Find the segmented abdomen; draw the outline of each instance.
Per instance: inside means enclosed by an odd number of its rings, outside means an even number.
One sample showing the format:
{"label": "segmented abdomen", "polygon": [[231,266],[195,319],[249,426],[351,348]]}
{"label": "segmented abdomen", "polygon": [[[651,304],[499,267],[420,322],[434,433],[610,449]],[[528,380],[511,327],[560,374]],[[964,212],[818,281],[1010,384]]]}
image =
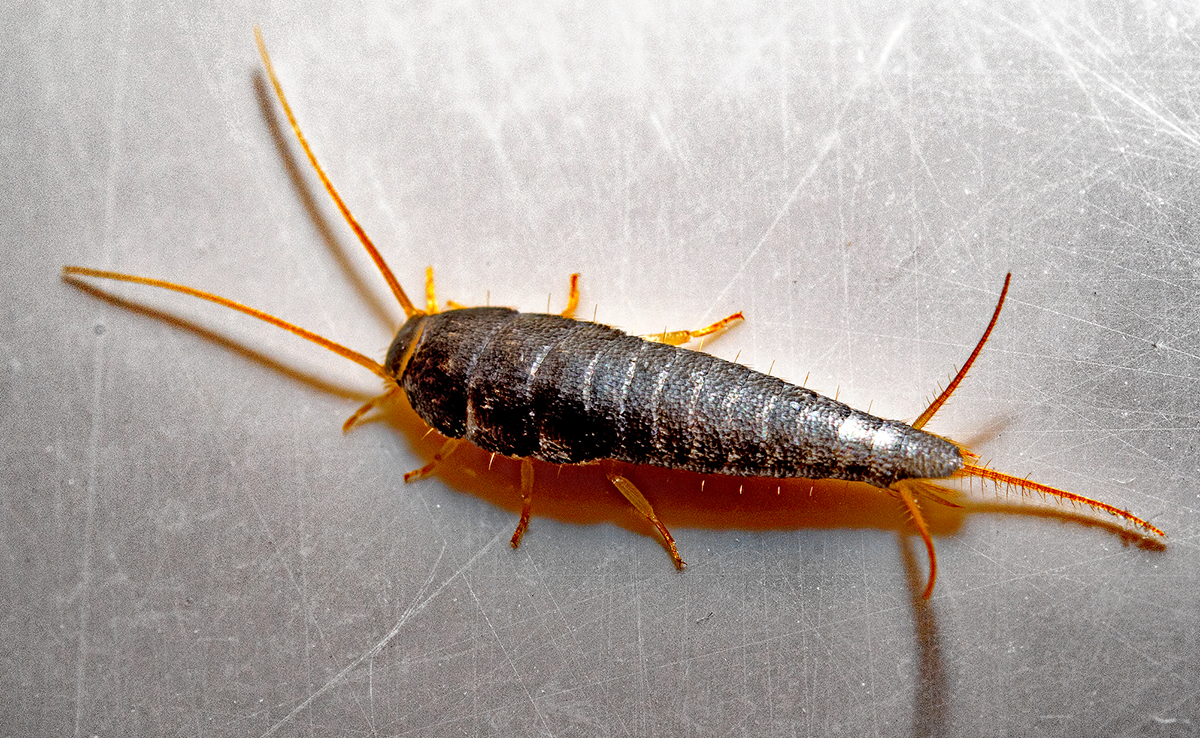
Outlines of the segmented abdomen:
{"label": "segmented abdomen", "polygon": [[[516,457],[530,456],[554,463],[578,463],[606,458],[707,473],[773,477],[834,478],[887,486],[902,478],[946,478],[964,464],[955,445],[898,421],[881,419],[787,382],[709,355],[647,341],[606,326],[549,315],[521,313],[505,308],[470,308],[414,318],[400,332],[388,355],[388,369],[403,372],[398,379],[419,417],[446,436],[464,438],[486,450]],[[420,334],[407,366],[400,366],[410,340]]]}

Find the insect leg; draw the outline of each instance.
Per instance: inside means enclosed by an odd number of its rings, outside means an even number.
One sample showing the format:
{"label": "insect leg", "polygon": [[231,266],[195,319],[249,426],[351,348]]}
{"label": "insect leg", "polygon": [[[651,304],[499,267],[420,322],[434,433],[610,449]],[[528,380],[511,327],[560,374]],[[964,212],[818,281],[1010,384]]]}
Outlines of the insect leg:
{"label": "insect leg", "polygon": [[578,286],[580,274],[576,273],[571,275],[568,299],[566,308],[561,313],[561,317],[574,319],[574,314],[579,302],[579,291]]}
{"label": "insect leg", "polygon": [[462,443],[463,439],[457,438],[448,438],[436,453],[431,461],[418,469],[409,472],[404,475],[404,480],[406,483],[425,478],[442,462]]}
{"label": "insect leg", "polygon": [[681,345],[696,338],[708,335],[724,330],[745,319],[743,313],[737,312],[704,328],[692,331],[686,330],[667,331],[661,333],[639,336],[647,341],[675,346]]}
{"label": "insect leg", "polygon": [[426,270],[426,281],[425,285],[426,301],[426,312],[430,314],[435,314],[439,312],[436,299],[435,293],[433,273],[433,266],[428,266]]}
{"label": "insect leg", "polygon": [[393,399],[401,393],[401,389],[398,385],[392,387],[385,393],[375,397],[365,403],[346,420],[343,425],[343,432],[347,433],[355,427],[362,417],[375,408]]}
{"label": "insect leg", "polygon": [[520,541],[528,527],[531,515],[533,480],[534,482],[534,471],[531,458],[526,457],[522,459],[521,472],[521,479],[522,513],[517,527],[510,541],[511,546],[515,549],[519,546]]}
{"label": "insect leg", "polygon": [[686,565],[679,555],[673,537],[656,515],[651,505],[633,483],[621,476],[608,472],[607,477],[629,502],[635,506],[638,510],[659,532],[677,569],[682,570]]}

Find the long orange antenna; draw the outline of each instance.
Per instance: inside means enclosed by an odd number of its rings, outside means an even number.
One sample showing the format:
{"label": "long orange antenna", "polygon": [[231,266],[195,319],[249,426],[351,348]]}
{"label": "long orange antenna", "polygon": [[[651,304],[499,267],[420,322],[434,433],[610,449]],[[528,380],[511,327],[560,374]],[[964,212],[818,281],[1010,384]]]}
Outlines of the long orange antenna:
{"label": "long orange antenna", "polygon": [[261,30],[256,26],[254,30],[256,42],[264,65],[278,99],[298,141],[329,195],[374,262],[408,318],[420,312],[409,299],[379,252],[365,231],[353,216],[345,203],[320,165],[304,136],[286,98],[267,51]]}
{"label": "long orange antenna", "polygon": [[996,324],[1006,297],[1012,275],[1008,272],[991,320],[971,354],[953,379],[939,395],[911,425],[914,429],[920,429],[935,415],[950,397],[964,379],[972,365],[981,352]]}
{"label": "long orange antenna", "polygon": [[1051,496],[1064,501],[1081,504],[1100,512],[1104,512],[1129,522],[1152,534],[1165,538],[1166,534],[1159,528],[1127,511],[1104,502],[1025,479],[1005,474],[983,466],[968,463],[954,476],[971,476],[989,480],[998,485],[1007,485],[1027,491]]}
{"label": "long orange antenna", "polygon": [[384,379],[392,379],[380,364],[361,354],[319,335],[269,314],[223,297],[193,288],[161,280],[75,266],[63,266],[63,277],[70,280],[77,276],[114,280],[150,286],[178,292],[205,300],[243,313],[273,325],[319,345],[366,368]]}

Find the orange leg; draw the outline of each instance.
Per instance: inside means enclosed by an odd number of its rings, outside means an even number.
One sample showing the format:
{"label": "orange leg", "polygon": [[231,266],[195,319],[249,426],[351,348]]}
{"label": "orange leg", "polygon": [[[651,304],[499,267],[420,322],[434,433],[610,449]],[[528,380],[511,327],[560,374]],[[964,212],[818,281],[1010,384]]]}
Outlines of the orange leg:
{"label": "orange leg", "polygon": [[[579,302],[579,293],[578,284],[581,276],[577,273],[570,276],[570,289],[566,308],[562,311],[561,316],[572,319]],[[426,313],[433,314],[439,312],[435,292],[432,265],[426,269]],[[446,304],[448,309],[462,309],[467,306],[449,299]]]}
{"label": "orange leg", "polygon": [[561,316],[567,318],[573,318],[574,314],[579,302],[579,291],[578,286],[580,275],[577,273],[571,275],[568,299],[566,308],[561,312]]}
{"label": "orange leg", "polygon": [[347,433],[355,427],[362,418],[362,417],[375,408],[390,401],[400,394],[401,390],[399,386],[392,386],[388,391],[381,395],[375,397],[365,403],[350,416],[343,424],[343,432]]}
{"label": "orange leg", "polygon": [[413,481],[422,479],[432,473],[439,464],[447,459],[450,455],[463,441],[463,439],[452,438],[448,438],[441,447],[435,454],[432,460],[421,468],[409,472],[404,475],[404,482],[408,483]]}
{"label": "orange leg", "polygon": [[528,456],[522,459],[521,472],[521,494],[523,503],[521,516],[517,527],[510,541],[511,546],[515,549],[519,546],[520,541],[528,527],[531,515],[533,480],[534,482],[534,471],[532,461]]}
{"label": "orange leg", "polygon": [[435,293],[433,273],[433,266],[428,266],[426,270],[426,281],[425,285],[426,301],[426,313],[431,314],[435,314],[439,312]]}
{"label": "orange leg", "polygon": [[606,471],[607,477],[629,502],[658,530],[664,541],[665,546],[677,569],[682,570],[686,565],[679,555],[673,537],[665,526],[659,519],[650,504],[633,483],[623,477]]}
{"label": "orange leg", "polygon": [[737,312],[704,328],[693,331],[685,330],[667,331],[660,333],[641,336],[644,340],[675,346],[679,346],[694,339],[715,333],[726,329],[739,322],[744,321],[744,316],[741,312]]}

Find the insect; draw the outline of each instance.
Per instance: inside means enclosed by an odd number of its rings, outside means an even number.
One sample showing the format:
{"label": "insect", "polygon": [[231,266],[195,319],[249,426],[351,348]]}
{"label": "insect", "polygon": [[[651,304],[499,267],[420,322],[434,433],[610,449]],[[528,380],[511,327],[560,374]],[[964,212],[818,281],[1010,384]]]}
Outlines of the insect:
{"label": "insect", "polygon": [[521,461],[522,514],[510,543],[516,548],[529,524],[534,488],[533,458],[556,464],[600,463],[612,484],[657,529],[677,569],[685,567],[672,536],[636,485],[612,471],[609,460],[714,474],[783,478],[834,479],[863,482],[895,494],[904,503],[931,561],[924,596],[930,596],[937,576],[936,553],[918,499],[941,499],[936,481],[970,476],[1092,507],[1163,538],[1166,534],[1147,521],[1107,503],[992,470],[961,445],[922,429],[961,383],[995,327],[1012,278],[1007,277],[988,326],[962,368],[928,408],[911,424],[879,418],[785,381],[682,346],[691,339],[716,333],[742,320],[740,312],[700,330],[667,332],[641,337],[573,317],[579,300],[578,275],[572,275],[567,307],[559,314],[529,314],[502,307],[437,307],[431,266],[426,273],[426,301],[422,310],[410,300],[321,167],[301,131],[274,70],[260,31],[254,30],[264,67],[297,139],[330,197],[375,263],[406,315],[382,364],[316,334],[261,311],[197,289],[160,280],[74,266],[63,267],[64,279],[87,277],[123,281],[180,292],[248,314],[315,343],[361,365],[385,380],[387,390],[355,411],[342,427],[348,431],[375,408],[405,395],[418,416],[446,439],[428,464],[405,475],[406,483],[430,474],[463,442]]}

